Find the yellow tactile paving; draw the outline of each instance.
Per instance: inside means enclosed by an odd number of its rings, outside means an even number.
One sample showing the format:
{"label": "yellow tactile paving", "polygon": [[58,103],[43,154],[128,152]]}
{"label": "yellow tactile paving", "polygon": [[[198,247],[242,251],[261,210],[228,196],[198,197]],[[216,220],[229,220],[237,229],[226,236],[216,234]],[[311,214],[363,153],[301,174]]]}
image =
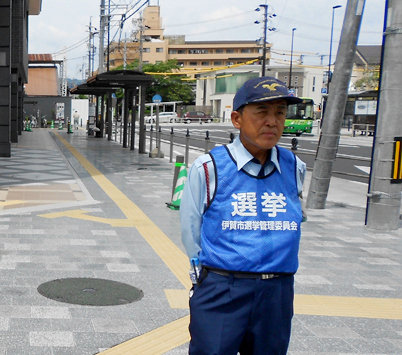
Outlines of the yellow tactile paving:
{"label": "yellow tactile paving", "polygon": [[169,304],[172,309],[188,309],[189,307],[189,291],[185,290],[179,290],[165,289],[165,294],[168,300]]}
{"label": "yellow tactile paving", "polygon": [[180,344],[184,344],[190,340],[189,334],[187,329],[189,322],[189,315],[143,335],[139,336],[117,346],[102,352],[101,355],[130,355],[134,354],[151,355],[162,354],[175,348]]}
{"label": "yellow tactile paving", "polygon": [[[191,286],[188,275],[188,260],[186,256],[146,215],[98,170],[61,136],[56,133],[59,138],[100,186],[119,207],[126,216],[128,220],[92,219],[101,223],[120,223],[135,226],[141,234],[184,286],[186,290],[165,290],[165,294],[172,308],[188,308],[188,290]],[[386,299],[305,295],[295,295],[295,313],[309,315],[373,318],[388,319],[402,319],[402,299]],[[189,341],[189,335],[188,331],[189,317],[185,317],[176,321],[125,342],[101,353],[103,355],[126,355],[130,354],[153,355],[163,354]],[[76,218],[93,218],[82,211],[75,210],[44,215],[49,218],[65,216]]]}
{"label": "yellow tactile paving", "polygon": [[364,318],[389,319],[402,319],[402,299],[367,298],[359,297],[343,297],[329,296],[307,295],[295,295],[295,314],[315,315],[326,316],[351,317]]}

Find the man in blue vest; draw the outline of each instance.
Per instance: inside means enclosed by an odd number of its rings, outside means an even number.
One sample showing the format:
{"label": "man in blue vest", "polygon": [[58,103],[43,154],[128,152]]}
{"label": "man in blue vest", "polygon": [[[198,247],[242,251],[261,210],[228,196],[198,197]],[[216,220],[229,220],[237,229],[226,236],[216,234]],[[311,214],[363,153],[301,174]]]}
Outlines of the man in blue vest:
{"label": "man in blue vest", "polygon": [[293,316],[294,276],[298,268],[298,255],[302,217],[300,198],[306,169],[306,165],[289,150],[276,146],[283,132],[288,104],[300,103],[301,99],[289,95],[286,84],[272,77],[260,77],[246,81],[234,97],[231,118],[233,125],[240,133],[231,144],[214,148],[210,153],[200,157],[192,164],[181,201],[181,221],[182,239],[195,273],[195,282],[190,294],[190,355],[283,355],[287,353],[291,330],[291,321]]}

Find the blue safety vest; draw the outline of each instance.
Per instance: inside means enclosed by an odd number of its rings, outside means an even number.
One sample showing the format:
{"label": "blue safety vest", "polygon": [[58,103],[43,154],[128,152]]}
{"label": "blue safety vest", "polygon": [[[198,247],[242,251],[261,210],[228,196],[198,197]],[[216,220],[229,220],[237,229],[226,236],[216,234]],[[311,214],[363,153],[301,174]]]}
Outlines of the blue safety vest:
{"label": "blue safety vest", "polygon": [[300,200],[298,195],[296,175],[297,171],[296,159],[293,153],[285,149],[278,147],[278,159],[281,170],[281,174],[275,169],[268,176],[262,177],[251,176],[243,170],[238,171],[236,163],[225,146],[213,148],[210,153],[215,167],[216,177],[216,190],[210,205],[204,213],[201,231],[201,251],[199,257],[202,264],[208,267],[234,271],[265,273],[296,273],[298,266],[298,254],[301,230],[302,214]]}

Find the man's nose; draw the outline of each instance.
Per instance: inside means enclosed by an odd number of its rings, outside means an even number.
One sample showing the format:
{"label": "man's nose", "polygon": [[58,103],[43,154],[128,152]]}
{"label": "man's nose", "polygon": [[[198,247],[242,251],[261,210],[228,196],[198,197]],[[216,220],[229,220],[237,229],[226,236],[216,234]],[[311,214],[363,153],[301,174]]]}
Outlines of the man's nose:
{"label": "man's nose", "polygon": [[271,126],[275,126],[277,122],[276,119],[275,115],[271,113],[268,113],[265,118],[266,125]]}

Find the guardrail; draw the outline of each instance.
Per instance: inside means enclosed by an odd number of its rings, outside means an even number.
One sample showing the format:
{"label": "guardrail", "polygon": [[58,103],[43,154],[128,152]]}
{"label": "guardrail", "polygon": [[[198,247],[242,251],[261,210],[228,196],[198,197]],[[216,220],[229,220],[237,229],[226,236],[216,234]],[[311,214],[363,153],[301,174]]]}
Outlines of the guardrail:
{"label": "guardrail", "polygon": [[[183,129],[175,130],[173,126],[168,129],[164,129],[160,126],[157,132],[153,124],[149,126],[145,125],[146,139],[146,147],[149,147],[149,152],[152,152],[156,148],[160,149],[162,142],[169,145],[169,162],[173,163],[174,149],[175,146],[184,149],[184,153],[186,168],[189,164],[189,155],[190,149],[195,150],[199,150],[204,153],[208,153],[212,147],[213,147],[217,144],[225,144],[233,142],[235,134],[228,132],[228,138],[216,137],[211,137],[208,130],[205,131],[205,138],[193,137],[189,128],[186,129],[185,133],[182,133]],[[123,140],[123,125],[114,125],[113,136],[115,141],[122,144]],[[130,137],[131,125],[129,125],[127,131],[127,138],[129,141]],[[138,126],[136,126],[136,137],[138,140]],[[161,157],[158,153],[157,157]],[[196,142],[200,142],[197,145]]]}
{"label": "guardrail", "polygon": [[374,134],[375,126],[374,124],[353,124],[352,127],[353,133],[353,137],[355,137],[356,131],[360,131],[361,133],[361,135],[366,135],[366,136]]}

